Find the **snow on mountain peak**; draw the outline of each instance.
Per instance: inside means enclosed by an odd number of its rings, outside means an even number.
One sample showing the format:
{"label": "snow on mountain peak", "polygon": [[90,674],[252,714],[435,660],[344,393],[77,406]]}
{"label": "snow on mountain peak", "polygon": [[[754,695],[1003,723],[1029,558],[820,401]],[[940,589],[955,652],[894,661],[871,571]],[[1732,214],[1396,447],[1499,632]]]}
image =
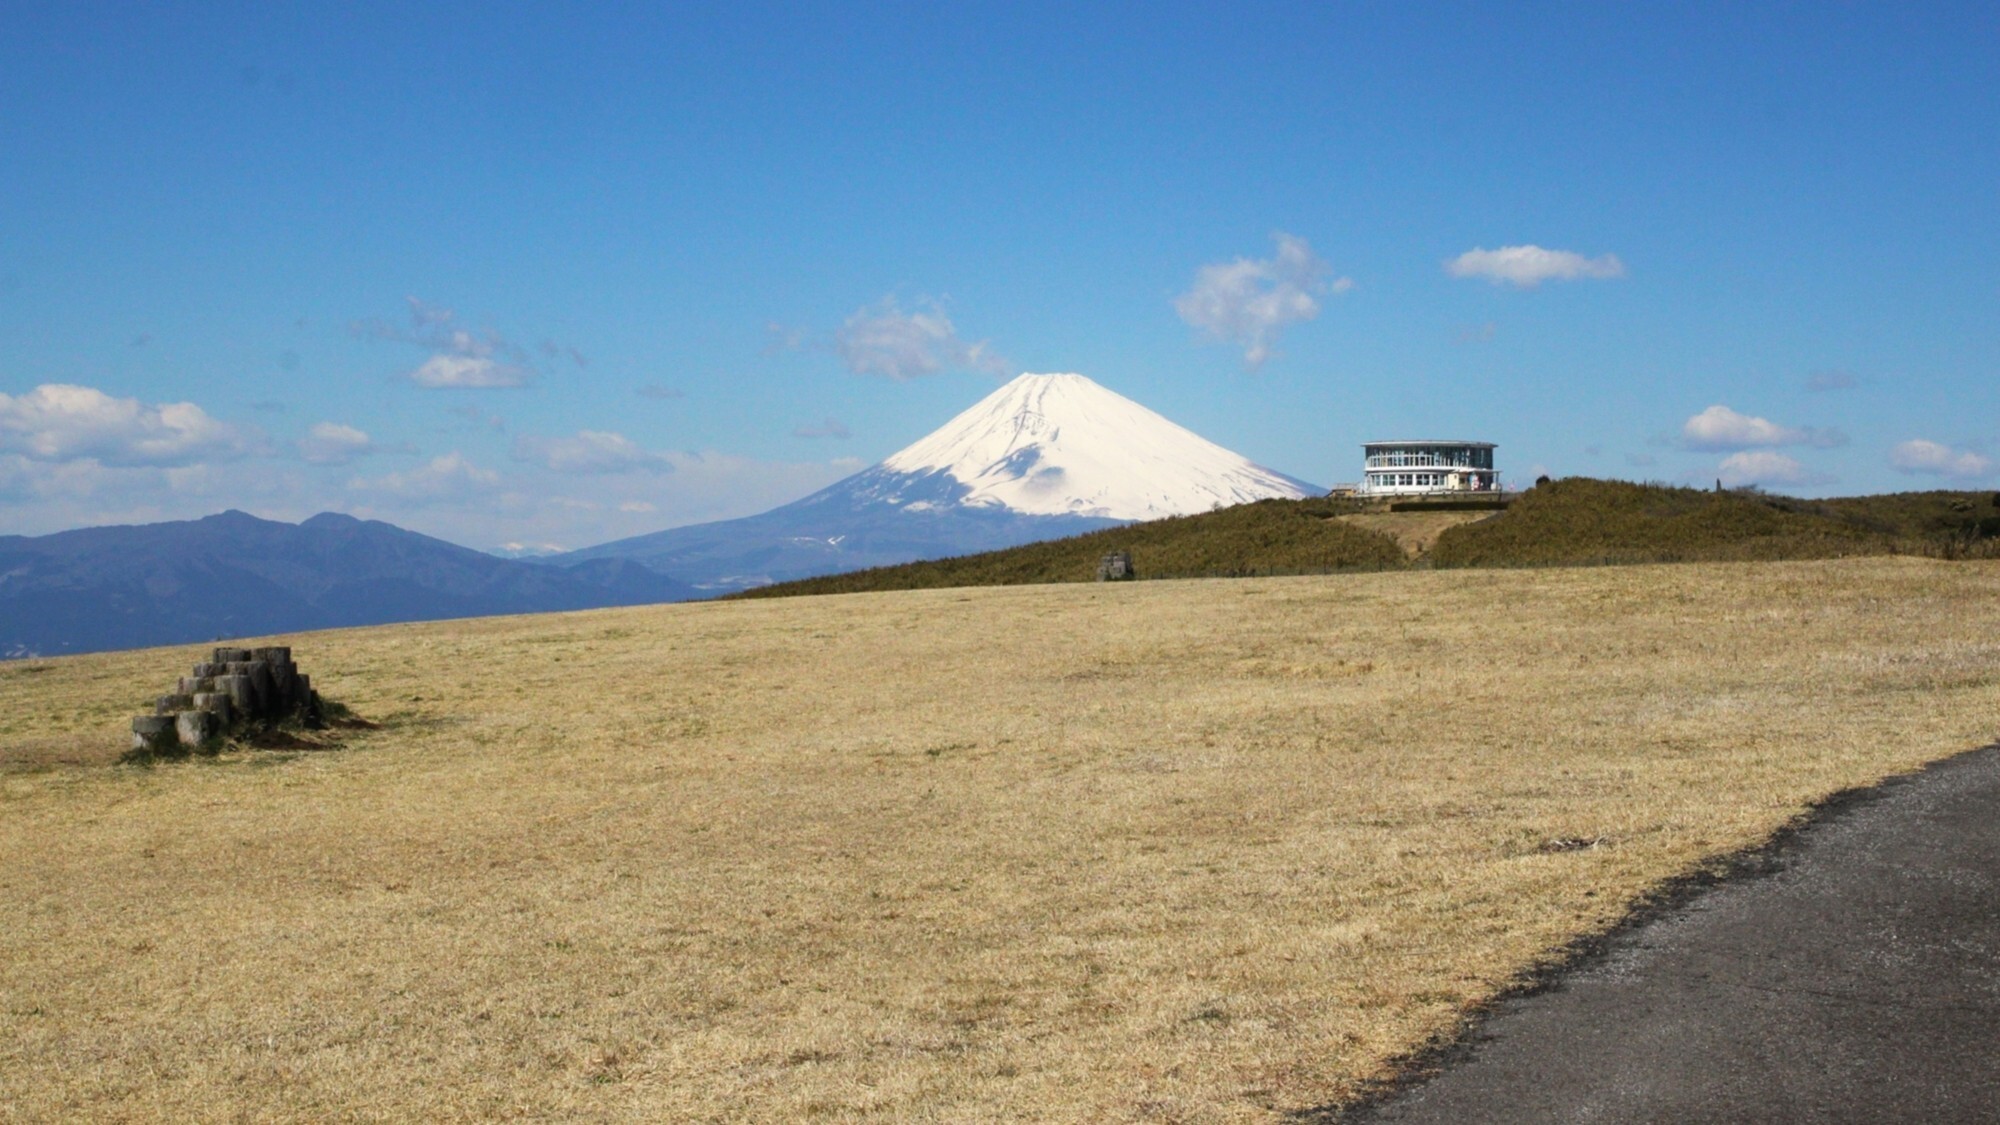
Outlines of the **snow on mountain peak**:
{"label": "snow on mountain peak", "polygon": [[1300,498],[1315,494],[1311,485],[1257,465],[1079,374],[1022,374],[924,438],[886,459],[879,469],[916,476],[946,474],[971,490],[958,501],[965,506],[1001,508],[1025,514],[1087,516],[1121,520],[1151,520],[1268,498]]}

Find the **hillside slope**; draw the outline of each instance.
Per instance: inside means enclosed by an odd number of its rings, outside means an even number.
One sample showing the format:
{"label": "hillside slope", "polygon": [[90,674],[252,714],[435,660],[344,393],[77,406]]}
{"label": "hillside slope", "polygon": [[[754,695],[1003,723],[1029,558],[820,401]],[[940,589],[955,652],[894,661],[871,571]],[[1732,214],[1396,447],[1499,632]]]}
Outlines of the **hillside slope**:
{"label": "hillside slope", "polygon": [[1527,491],[1499,518],[1452,529],[1442,534],[1428,556],[1433,566],[1514,566],[1819,558],[1896,553],[1950,554],[1954,536],[1977,534],[1979,518],[1993,515],[1990,497],[1983,498],[1983,509],[1971,494],[1912,494],[1833,501],[1810,501],[1752,492],[1704,490],[1571,477]]}
{"label": "hillside slope", "polygon": [[[1913,493],[1813,501],[1751,492],[1723,492],[1571,477],[1533,489],[1498,516],[1481,514],[1440,534],[1415,565],[1446,567],[1498,567],[1706,561],[1806,559],[1889,554],[1914,554],[1947,558],[2000,556],[2000,511],[1992,494],[1956,492]],[[1085,535],[991,552],[867,570],[764,587],[740,596],[769,597],[863,591],[1093,580],[1098,559],[1113,550],[1130,550],[1139,578],[1270,575],[1405,567],[1413,564],[1392,535],[1379,532],[1396,520],[1421,520],[1419,513],[1367,517],[1354,501],[1322,498],[1297,501],[1267,500],[1187,517],[1133,524]]]}
{"label": "hillside slope", "polygon": [[1358,570],[1400,569],[1408,564],[1405,552],[1391,537],[1333,519],[1342,506],[1327,500],[1265,500],[1194,515],[1152,521],[992,552],[826,576],[746,591],[741,598],[939,587],[1092,581],[1101,557],[1113,551],[1128,551],[1141,578],[1276,575]]}

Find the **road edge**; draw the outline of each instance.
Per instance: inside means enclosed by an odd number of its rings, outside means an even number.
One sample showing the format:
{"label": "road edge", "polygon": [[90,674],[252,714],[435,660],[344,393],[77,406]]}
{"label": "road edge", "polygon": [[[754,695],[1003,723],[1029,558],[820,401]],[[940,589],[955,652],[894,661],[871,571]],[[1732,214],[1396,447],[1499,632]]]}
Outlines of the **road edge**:
{"label": "road edge", "polygon": [[1813,802],[1761,842],[1705,860],[1697,869],[1672,877],[1640,895],[1615,922],[1556,947],[1542,963],[1484,1001],[1466,1010],[1454,1028],[1387,1062],[1387,1075],[1363,1082],[1355,1098],[1287,1111],[1281,1119],[1306,1125],[1349,1125],[1368,1121],[1393,1099],[1474,1056],[1481,1047],[1483,1029],[1507,1005],[1562,988],[1573,974],[1599,966],[1633,941],[1640,930],[1682,912],[1719,887],[1766,878],[1785,870],[1807,834],[1876,803],[1943,766],[1978,754],[2000,754],[2000,741],[1957,751],[1868,785],[1841,789]]}

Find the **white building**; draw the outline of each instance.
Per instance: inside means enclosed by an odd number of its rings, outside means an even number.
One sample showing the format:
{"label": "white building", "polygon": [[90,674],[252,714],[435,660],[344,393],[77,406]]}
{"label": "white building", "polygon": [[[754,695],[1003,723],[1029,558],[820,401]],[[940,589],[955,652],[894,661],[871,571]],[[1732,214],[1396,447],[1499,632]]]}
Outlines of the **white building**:
{"label": "white building", "polygon": [[1443,440],[1376,441],[1364,444],[1364,478],[1356,493],[1363,495],[1428,495],[1499,491],[1500,483],[1494,464],[1495,443]]}

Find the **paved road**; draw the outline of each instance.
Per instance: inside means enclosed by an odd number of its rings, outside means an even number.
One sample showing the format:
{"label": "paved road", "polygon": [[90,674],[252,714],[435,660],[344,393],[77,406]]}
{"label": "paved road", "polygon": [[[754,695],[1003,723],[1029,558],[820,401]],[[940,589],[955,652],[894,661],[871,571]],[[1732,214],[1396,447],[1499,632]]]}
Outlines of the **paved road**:
{"label": "paved road", "polygon": [[1606,951],[1562,975],[1550,989],[1505,1003],[1440,1062],[1435,1077],[1337,1118],[1345,1122],[2000,1122],[2000,747],[1952,758],[1829,811],[1767,852],[1762,873],[1725,881],[1677,908],[1615,936]]}

